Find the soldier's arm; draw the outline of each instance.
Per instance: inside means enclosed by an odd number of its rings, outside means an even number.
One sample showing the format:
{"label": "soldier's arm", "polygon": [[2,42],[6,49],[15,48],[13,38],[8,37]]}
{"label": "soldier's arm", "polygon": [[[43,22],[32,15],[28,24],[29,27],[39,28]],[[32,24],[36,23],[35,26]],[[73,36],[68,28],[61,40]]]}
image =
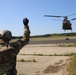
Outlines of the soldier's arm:
{"label": "soldier's arm", "polygon": [[30,39],[30,33],[29,26],[28,25],[24,25],[24,33],[22,39],[18,40],[17,42],[19,49],[20,49],[29,43]]}
{"label": "soldier's arm", "polygon": [[22,39],[19,40],[13,43],[12,46],[14,48],[15,52],[13,53],[18,54],[21,48],[22,48],[29,43],[30,39],[30,30],[28,25],[29,21],[27,18],[25,18],[23,19],[24,29],[24,33]]}

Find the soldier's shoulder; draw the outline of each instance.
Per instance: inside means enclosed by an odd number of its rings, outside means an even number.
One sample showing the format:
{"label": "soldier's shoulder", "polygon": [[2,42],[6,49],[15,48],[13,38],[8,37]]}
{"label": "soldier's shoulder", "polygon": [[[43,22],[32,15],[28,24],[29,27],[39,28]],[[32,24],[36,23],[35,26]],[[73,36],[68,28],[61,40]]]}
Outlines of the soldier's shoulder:
{"label": "soldier's shoulder", "polygon": [[0,52],[2,52],[6,51],[10,49],[12,49],[12,47],[10,46],[7,47],[7,46],[0,45]]}

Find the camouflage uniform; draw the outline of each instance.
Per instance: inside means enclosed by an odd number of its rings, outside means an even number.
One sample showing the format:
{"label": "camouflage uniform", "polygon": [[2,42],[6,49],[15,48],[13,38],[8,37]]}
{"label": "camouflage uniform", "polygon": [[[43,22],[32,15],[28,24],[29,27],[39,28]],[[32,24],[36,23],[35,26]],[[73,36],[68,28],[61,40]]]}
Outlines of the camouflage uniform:
{"label": "camouflage uniform", "polygon": [[17,75],[16,68],[16,59],[17,55],[22,47],[23,47],[28,44],[29,40],[30,34],[29,26],[27,25],[25,26],[24,24],[24,34],[22,39],[15,41],[17,42],[9,43],[8,46],[6,44],[2,43],[0,45],[0,75],[5,75],[3,74],[10,75]]}

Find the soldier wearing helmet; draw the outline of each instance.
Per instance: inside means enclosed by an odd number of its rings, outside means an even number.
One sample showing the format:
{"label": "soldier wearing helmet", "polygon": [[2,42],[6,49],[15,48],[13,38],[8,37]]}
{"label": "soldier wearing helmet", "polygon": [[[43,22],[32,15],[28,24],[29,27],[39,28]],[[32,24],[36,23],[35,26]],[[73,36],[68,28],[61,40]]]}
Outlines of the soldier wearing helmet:
{"label": "soldier wearing helmet", "polygon": [[16,64],[17,55],[21,49],[22,48],[29,43],[30,35],[29,25],[28,27],[29,20],[26,18],[23,19],[24,29],[24,33],[22,39],[20,39],[15,42],[10,42],[11,38],[12,40],[12,35],[11,31],[7,30],[4,30],[0,35],[1,42],[0,45],[0,75],[5,75],[3,74],[10,75],[17,75]]}

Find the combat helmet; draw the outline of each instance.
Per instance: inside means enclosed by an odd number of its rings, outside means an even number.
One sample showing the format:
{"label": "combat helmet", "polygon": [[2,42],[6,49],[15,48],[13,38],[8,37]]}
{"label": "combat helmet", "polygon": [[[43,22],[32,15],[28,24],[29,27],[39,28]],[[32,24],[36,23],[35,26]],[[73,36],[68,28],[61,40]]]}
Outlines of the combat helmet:
{"label": "combat helmet", "polygon": [[8,42],[12,39],[12,35],[11,31],[8,30],[4,30],[0,33],[0,37],[3,41]]}

